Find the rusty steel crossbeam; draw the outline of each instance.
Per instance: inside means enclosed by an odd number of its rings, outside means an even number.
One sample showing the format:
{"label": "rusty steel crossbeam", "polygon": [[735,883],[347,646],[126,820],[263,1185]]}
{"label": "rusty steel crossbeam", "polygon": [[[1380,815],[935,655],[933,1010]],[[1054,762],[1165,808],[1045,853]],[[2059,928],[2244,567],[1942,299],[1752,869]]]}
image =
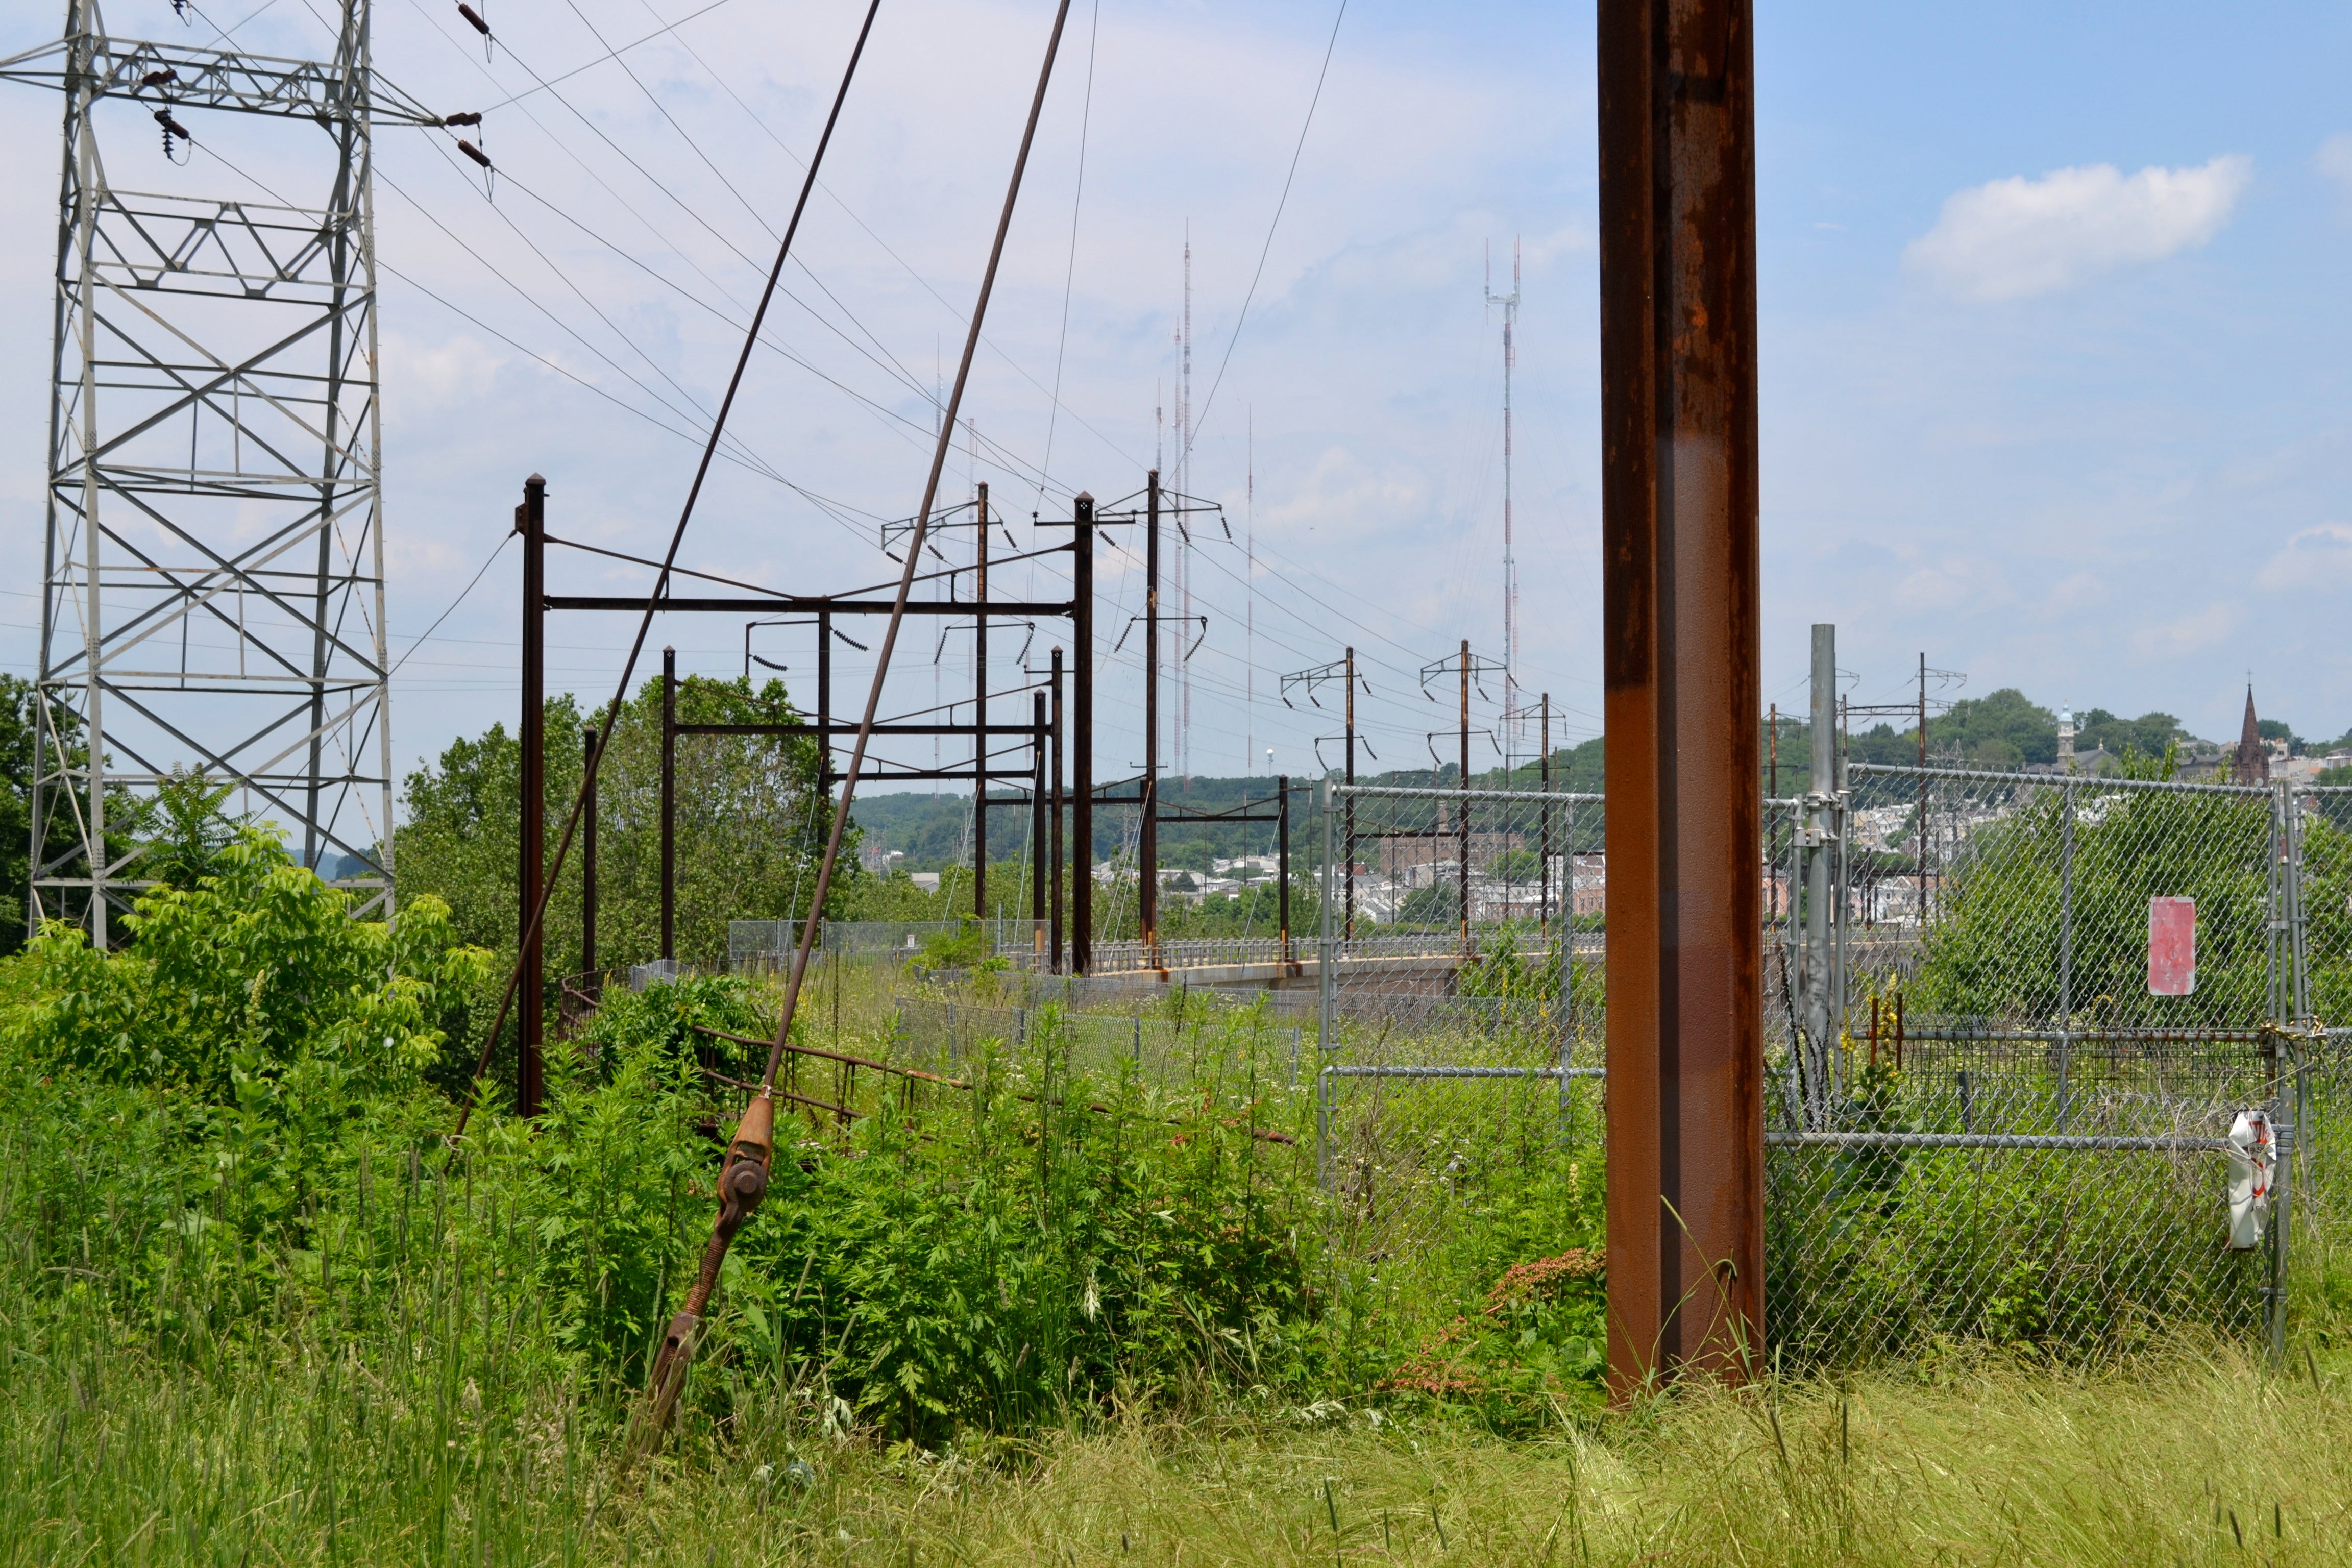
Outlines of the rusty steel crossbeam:
{"label": "rusty steel crossbeam", "polygon": [[1752,0],[1601,0],[1598,16],[1608,891],[1607,985],[1609,1353],[1612,1394],[1623,1400],[1685,1370],[1739,1377],[1759,1351],[1763,1293],[1759,741],[1758,450]]}

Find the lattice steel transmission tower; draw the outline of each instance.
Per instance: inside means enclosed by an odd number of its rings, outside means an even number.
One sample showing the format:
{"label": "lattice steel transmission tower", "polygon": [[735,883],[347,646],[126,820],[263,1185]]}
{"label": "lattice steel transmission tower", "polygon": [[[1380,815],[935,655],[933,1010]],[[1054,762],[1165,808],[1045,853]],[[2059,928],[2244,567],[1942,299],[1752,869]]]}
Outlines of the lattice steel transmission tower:
{"label": "lattice steel transmission tower", "polygon": [[[78,919],[102,947],[112,918],[146,885],[136,836],[147,797],[180,770],[238,789],[238,806],[284,827],[303,860],[380,905],[390,900],[392,779],[383,582],[371,135],[374,125],[441,123],[371,77],[368,0],[342,0],[334,59],[302,61],[109,36],[97,0],[69,0],[61,40],[0,62],[0,78],[61,89],[65,106],[32,840],[31,917]],[[208,109],[308,123],[268,146],[271,177],[316,206],[176,191],[174,143],[204,148]]]}

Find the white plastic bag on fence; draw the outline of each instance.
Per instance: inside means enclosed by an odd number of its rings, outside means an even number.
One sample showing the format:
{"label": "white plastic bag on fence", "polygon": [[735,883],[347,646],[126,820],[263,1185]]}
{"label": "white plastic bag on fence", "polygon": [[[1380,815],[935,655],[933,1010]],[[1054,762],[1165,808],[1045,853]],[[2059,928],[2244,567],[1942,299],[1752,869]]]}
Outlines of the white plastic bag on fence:
{"label": "white plastic bag on fence", "polygon": [[2229,1247],[2233,1250],[2250,1250],[2262,1244],[2273,1197],[2276,1151],[2274,1132],[2267,1110],[2257,1108],[2239,1111],[2228,1136],[2230,1232]]}

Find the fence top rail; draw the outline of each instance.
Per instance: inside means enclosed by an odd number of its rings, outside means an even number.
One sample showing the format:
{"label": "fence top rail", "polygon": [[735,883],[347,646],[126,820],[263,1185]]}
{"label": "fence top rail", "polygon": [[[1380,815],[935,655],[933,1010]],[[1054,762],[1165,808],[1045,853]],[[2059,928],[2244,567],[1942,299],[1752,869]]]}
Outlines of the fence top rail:
{"label": "fence top rail", "polygon": [[1478,802],[1526,804],[1604,804],[1607,796],[1600,793],[1549,792],[1535,790],[1461,789],[1419,786],[1391,786],[1331,783],[1327,786],[1334,798],[1370,798],[1422,799],[1441,802]]}
{"label": "fence top rail", "polygon": [[2042,788],[2090,788],[2100,792],[2117,791],[2165,792],[2265,797],[2273,793],[2271,785],[2236,784],[2179,781],[2137,780],[2098,775],[2032,773],[1991,770],[1921,767],[1915,764],[1853,763],[1848,765],[1848,773],[1908,778],[1995,783]]}

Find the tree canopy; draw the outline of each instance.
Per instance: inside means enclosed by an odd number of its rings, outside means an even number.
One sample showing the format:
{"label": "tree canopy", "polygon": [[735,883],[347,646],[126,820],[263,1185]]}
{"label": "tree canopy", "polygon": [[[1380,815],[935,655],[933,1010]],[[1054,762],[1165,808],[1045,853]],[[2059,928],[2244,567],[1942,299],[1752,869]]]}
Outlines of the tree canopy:
{"label": "tree canopy", "polygon": [[[676,767],[677,956],[691,964],[723,966],[730,920],[804,917],[832,818],[831,804],[816,787],[819,752],[809,737],[687,736],[677,740]],[[455,929],[468,942],[510,954],[517,943],[520,747],[501,724],[477,738],[459,740],[406,779],[394,867],[402,903],[428,893],[447,902]],[[623,709],[598,780],[598,959],[601,966],[647,961],[659,953],[661,689],[658,678],[646,680]],[[798,720],[782,683],[686,678],[677,698],[680,723],[785,723]],[[566,695],[547,703],[547,852],[551,865],[583,770],[582,731],[599,721]],[[581,847],[575,840],[548,912],[546,950],[552,973],[576,969],[581,953]],[[827,912],[838,914],[858,879],[854,829],[836,875]]]}

